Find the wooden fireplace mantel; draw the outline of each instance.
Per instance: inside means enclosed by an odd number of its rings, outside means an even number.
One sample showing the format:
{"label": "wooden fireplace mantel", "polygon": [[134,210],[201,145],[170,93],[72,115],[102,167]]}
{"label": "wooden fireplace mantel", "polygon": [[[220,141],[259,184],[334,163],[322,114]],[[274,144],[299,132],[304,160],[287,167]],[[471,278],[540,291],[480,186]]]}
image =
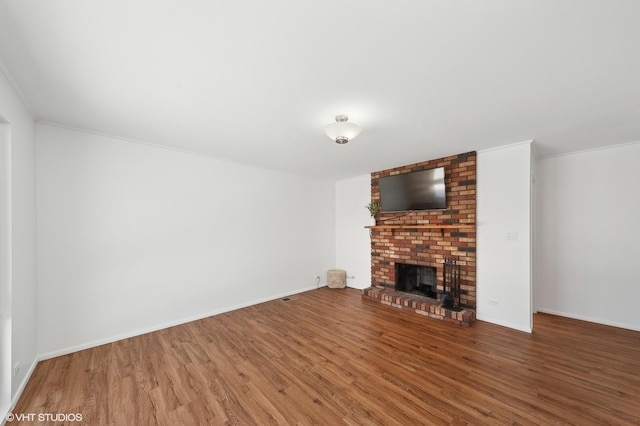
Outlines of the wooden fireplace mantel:
{"label": "wooden fireplace mantel", "polygon": [[365,226],[365,228],[372,229],[442,229],[475,229],[475,224],[423,224],[419,225],[377,225]]}

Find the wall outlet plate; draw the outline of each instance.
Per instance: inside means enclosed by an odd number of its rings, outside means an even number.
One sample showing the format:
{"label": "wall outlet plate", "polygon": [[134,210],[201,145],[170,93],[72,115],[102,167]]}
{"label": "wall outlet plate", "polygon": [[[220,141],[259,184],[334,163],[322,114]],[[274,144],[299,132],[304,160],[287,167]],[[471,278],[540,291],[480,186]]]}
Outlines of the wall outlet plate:
{"label": "wall outlet plate", "polygon": [[516,231],[507,231],[505,237],[506,240],[509,241],[518,241],[518,232]]}

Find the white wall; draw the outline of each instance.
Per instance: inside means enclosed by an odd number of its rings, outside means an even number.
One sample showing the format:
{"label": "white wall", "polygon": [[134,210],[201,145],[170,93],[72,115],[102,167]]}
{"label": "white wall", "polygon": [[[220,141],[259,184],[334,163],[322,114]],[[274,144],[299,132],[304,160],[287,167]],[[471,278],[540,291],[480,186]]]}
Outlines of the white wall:
{"label": "white wall", "polygon": [[477,319],[528,332],[532,331],[531,285],[531,160],[531,141],[478,152],[477,163]]}
{"label": "white wall", "polygon": [[[11,392],[13,403],[26,381],[29,371],[34,367],[37,356],[37,283],[36,228],[36,209],[35,148],[34,125],[31,115],[5,75],[0,69],[0,122],[6,123],[10,146],[11,191],[10,206],[11,219],[10,228],[11,237],[10,284],[11,299],[8,308],[11,326],[11,366],[19,365],[19,371],[16,376],[7,378],[6,372],[2,370],[2,381],[11,380]],[[5,406],[4,401],[0,409],[0,415],[4,414]]]}
{"label": "white wall", "polygon": [[637,162],[640,158],[640,143],[633,144],[539,160],[537,165],[538,235],[535,292],[535,307],[539,311],[637,330],[640,330],[640,317],[637,312],[640,289],[638,276],[640,229],[640,194]]}
{"label": "white wall", "polygon": [[349,287],[360,289],[371,287],[371,243],[369,231],[363,227],[372,224],[371,216],[365,207],[371,200],[371,178],[369,174],[339,181],[336,185],[336,268],[347,270],[347,283]]}
{"label": "white wall", "polygon": [[151,330],[316,287],[316,276],[326,277],[326,271],[335,265],[335,187],[333,182],[315,180],[256,168],[108,137],[41,124],[37,126],[38,154],[38,176],[40,353],[48,357]]}

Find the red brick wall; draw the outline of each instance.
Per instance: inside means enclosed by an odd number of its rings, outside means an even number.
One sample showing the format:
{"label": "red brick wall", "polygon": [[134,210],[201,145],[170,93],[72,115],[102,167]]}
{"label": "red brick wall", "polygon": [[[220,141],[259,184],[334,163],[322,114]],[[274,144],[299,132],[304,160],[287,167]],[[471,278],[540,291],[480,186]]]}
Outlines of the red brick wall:
{"label": "red brick wall", "polygon": [[[476,231],[475,227],[468,229],[444,229],[443,234],[440,229],[371,229],[372,284],[395,288],[395,262],[423,265],[436,267],[437,271],[438,289],[442,290],[443,258],[454,258],[461,267],[461,304],[466,307],[475,308],[476,304]],[[429,169],[444,166],[447,204],[447,211],[414,211],[410,213],[381,213],[377,219],[377,225],[475,224],[476,214],[476,152],[470,152],[457,155],[377,172],[371,174],[371,198],[373,202],[380,201],[378,182],[380,177]]]}

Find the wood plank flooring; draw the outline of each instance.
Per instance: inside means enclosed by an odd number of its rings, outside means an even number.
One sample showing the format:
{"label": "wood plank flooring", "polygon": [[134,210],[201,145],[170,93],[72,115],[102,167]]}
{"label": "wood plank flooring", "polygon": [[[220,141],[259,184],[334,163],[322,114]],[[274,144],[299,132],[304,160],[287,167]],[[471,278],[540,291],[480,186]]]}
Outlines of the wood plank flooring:
{"label": "wood plank flooring", "polygon": [[288,425],[340,425],[501,424],[545,425],[640,424],[640,333],[543,314],[535,315],[533,334],[522,333],[479,321],[467,329],[361,299],[360,290],[323,288],[293,296],[289,302],[276,300],[164,330],[85,350],[39,363],[13,413],[80,413],[84,421],[67,424],[116,425]]}

